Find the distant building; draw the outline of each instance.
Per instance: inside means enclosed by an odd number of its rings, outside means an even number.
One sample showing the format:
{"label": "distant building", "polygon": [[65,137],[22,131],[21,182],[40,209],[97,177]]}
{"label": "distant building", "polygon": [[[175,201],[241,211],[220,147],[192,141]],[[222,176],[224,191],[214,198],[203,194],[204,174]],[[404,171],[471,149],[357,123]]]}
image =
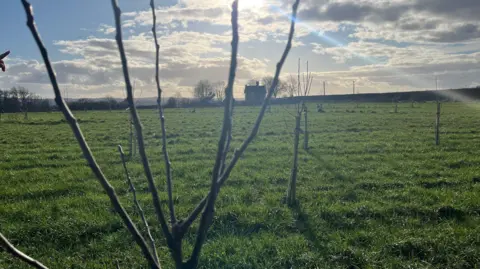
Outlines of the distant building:
{"label": "distant building", "polygon": [[250,86],[246,85],[244,90],[245,98],[246,103],[251,104],[261,104],[266,96],[266,87],[264,86],[260,86],[260,83],[257,81],[255,86]]}

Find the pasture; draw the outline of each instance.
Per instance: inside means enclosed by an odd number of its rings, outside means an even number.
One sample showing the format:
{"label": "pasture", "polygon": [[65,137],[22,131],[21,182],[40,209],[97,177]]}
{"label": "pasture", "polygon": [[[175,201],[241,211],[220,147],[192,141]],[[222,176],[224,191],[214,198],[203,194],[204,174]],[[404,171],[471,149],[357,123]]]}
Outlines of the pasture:
{"label": "pasture", "polygon": [[[284,107],[274,106],[271,113],[267,113],[257,137],[238,163],[219,195],[214,220],[201,255],[200,268],[480,268],[480,104],[445,103],[442,107],[440,147],[434,144],[435,103],[399,104],[398,113],[393,113],[393,104],[324,104],[325,113],[316,113],[314,104],[309,105],[310,151],[300,150],[297,194],[300,206],[289,208],[283,202],[290,174],[294,120]],[[52,268],[114,268],[116,260],[124,268],[147,268],[139,250],[87,165],[69,127],[60,113],[31,113],[28,120],[23,120],[23,115],[4,114],[0,122],[0,231],[21,250]],[[186,216],[208,191],[223,112],[222,108],[204,108],[190,114],[188,109],[166,109],[168,147],[172,163],[176,209],[179,217]],[[120,144],[128,150],[128,114],[122,111],[84,111],[75,113],[100,166],[115,188],[128,212],[132,214],[138,226],[143,229],[139,216],[135,212],[116,146]],[[158,113],[154,110],[139,110],[145,131],[147,151],[166,211],[166,190]],[[159,247],[158,251],[164,268],[172,268],[172,263],[155,215],[138,154],[127,163]],[[250,131],[259,107],[237,107],[235,111],[232,146],[237,147]],[[0,250],[0,268],[27,268],[23,264]],[[185,253],[189,256],[195,237],[196,223],[186,236]]]}

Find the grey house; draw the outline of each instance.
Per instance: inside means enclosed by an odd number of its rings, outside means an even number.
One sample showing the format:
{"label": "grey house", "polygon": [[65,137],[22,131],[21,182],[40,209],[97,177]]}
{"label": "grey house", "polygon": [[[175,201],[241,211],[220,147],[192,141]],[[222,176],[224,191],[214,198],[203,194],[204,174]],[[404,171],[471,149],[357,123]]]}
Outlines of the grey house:
{"label": "grey house", "polygon": [[261,104],[263,101],[266,95],[266,87],[264,86],[260,86],[260,83],[257,81],[255,86],[250,86],[246,85],[244,90],[245,98],[246,103],[251,104]]}

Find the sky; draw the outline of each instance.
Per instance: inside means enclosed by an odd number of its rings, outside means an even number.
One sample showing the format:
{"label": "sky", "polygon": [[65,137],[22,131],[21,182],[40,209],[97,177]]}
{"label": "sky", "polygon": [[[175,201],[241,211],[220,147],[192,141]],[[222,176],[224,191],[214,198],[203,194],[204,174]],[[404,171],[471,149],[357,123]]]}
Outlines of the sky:
{"label": "sky", "polygon": [[[393,92],[434,89],[436,77],[440,89],[479,86],[480,82],[480,0],[301,0],[294,45],[282,73],[283,81],[297,73],[297,61],[301,60],[301,68],[305,72],[307,60],[314,79],[311,94],[323,94],[323,82],[326,81],[326,94],[351,94],[354,80],[357,93]],[[31,0],[38,29],[48,50],[61,86],[70,98],[98,97],[111,96],[121,98],[125,96],[124,82],[115,38],[114,19],[110,0]],[[227,80],[230,57],[231,27],[230,22],[231,0],[156,0],[157,24],[160,47],[160,78],[166,96],[192,97],[193,86],[199,81],[205,79],[215,82]],[[244,85],[252,79],[257,80],[273,74],[287,40],[292,0],[239,0],[240,42],[235,97],[243,98]],[[7,72],[0,74],[0,89],[22,86],[44,97],[52,97],[53,93],[38,49],[25,23],[26,19],[20,0],[9,0],[2,4],[0,51],[12,50],[6,61]],[[152,22],[149,0],[118,0],[122,11],[123,35],[132,78],[138,97],[152,97],[156,95],[154,76],[155,53],[151,30]]]}

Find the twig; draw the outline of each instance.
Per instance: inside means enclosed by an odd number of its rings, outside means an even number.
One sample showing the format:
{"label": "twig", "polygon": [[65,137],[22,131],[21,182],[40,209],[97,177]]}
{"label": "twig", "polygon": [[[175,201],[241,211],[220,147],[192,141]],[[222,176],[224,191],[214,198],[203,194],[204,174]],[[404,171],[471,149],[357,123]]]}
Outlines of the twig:
{"label": "twig", "polygon": [[133,196],[134,203],[137,209],[138,210],[146,230],[150,244],[150,246],[154,256],[156,262],[159,264],[158,256],[155,244],[155,242],[151,233],[150,228],[147,221],[143,210],[137,198],[136,191],[136,190],[133,183],[131,179],[126,165],[125,156],[123,149],[119,144],[118,149],[124,170],[125,171],[126,179]]}
{"label": "twig", "polygon": [[116,40],[121,59],[127,94],[127,99],[132,117],[135,127],[139,151],[144,169],[152,196],[153,203],[159,223],[166,238],[167,243],[170,249],[171,250],[175,249],[175,246],[173,238],[168,226],[161,206],[157,188],[155,184],[146,152],[145,147],[142,127],[135,105],[133,97],[133,92],[128,69],[128,64],[122,38],[121,17],[121,11],[116,0],[111,0],[114,12],[116,31]]}
{"label": "twig", "polygon": [[[217,182],[220,188],[228,178],[231,172],[241,156],[248,146],[253,140],[257,134],[265,113],[267,107],[276,87],[277,87],[281,71],[292,46],[292,41],[295,30],[295,26],[296,16],[300,0],[296,0],[293,6],[291,25],[287,44],[280,60],[277,64],[275,76],[267,95],[263,103],[259,114],[250,134],[242,144],[240,148],[235,151],[231,160],[225,170],[219,178]],[[205,206],[207,199],[210,195],[210,193],[206,196],[205,196],[182,224],[182,230],[186,230],[198,216],[204,206]]]}
{"label": "twig", "polygon": [[25,254],[13,246],[7,239],[4,235],[0,233],[0,246],[15,257],[19,259],[33,267],[41,269],[48,269],[48,267],[47,267],[38,261]]}
{"label": "twig", "polygon": [[158,98],[157,99],[157,105],[160,119],[161,123],[162,135],[162,150],[164,157],[165,165],[166,169],[167,187],[169,203],[168,203],[170,214],[171,223],[173,226],[176,222],[173,198],[172,173],[171,175],[171,164],[167,150],[166,132],[164,112],[163,107],[161,103],[162,94],[162,90],[160,86],[159,73],[159,51],[160,47],[158,41],[156,31],[156,23],[155,4],[154,0],[151,0],[150,4],[152,12],[153,22],[152,31],[155,43],[156,53],[156,60],[155,77],[157,89]]}
{"label": "twig", "polygon": [[69,124],[92,171],[100,182],[106,193],[109,197],[112,204],[115,209],[119,214],[135,240],[142,250],[143,254],[152,267],[156,268],[161,268],[156,262],[149,250],[147,244],[142,236],[119,201],[114,189],[109,182],[98,165],[87,143],[75,118],[62,97],[54,71],[48,56],[48,53],[37,31],[34,21],[33,13],[30,3],[26,0],[21,0],[27,16],[27,24],[33,36],[40,51],[46,67],[53,89],[55,96],[55,101]]}
{"label": "twig", "polygon": [[196,268],[201,250],[214,213],[214,206],[219,188],[218,181],[223,164],[223,158],[229,138],[232,126],[233,90],[237,66],[238,45],[239,41],[238,28],[238,1],[235,0],[232,5],[232,13],[231,17],[232,29],[232,40],[231,45],[232,47],[230,69],[227,87],[225,90],[225,101],[223,125],[218,145],[216,160],[212,174],[212,179],[209,197],[201,218],[196,240],[190,260],[187,262],[192,268]]}

